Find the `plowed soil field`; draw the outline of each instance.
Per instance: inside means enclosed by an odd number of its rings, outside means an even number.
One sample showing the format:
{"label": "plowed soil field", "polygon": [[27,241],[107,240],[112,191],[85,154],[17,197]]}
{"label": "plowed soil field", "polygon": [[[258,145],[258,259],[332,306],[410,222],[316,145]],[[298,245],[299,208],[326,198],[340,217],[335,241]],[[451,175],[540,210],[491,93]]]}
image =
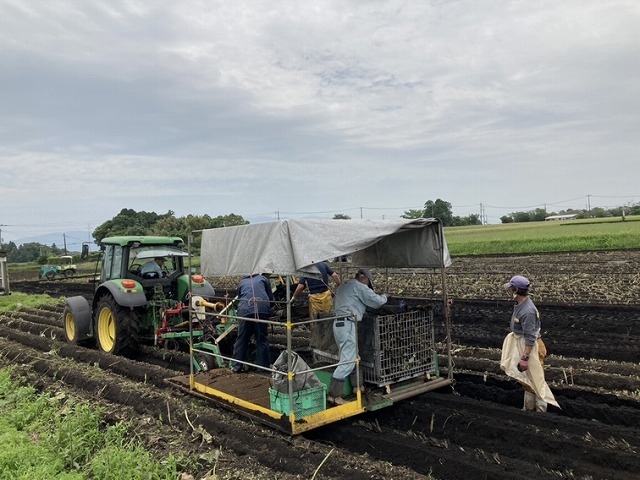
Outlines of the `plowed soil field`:
{"label": "plowed soil field", "polygon": [[[159,454],[180,452],[200,460],[189,472],[199,479],[214,469],[219,478],[316,478],[385,479],[410,478],[471,479],[640,479],[640,292],[638,252],[612,252],[575,255],[477,258],[456,260],[449,272],[455,385],[406,400],[388,408],[329,425],[298,437],[290,437],[167,386],[163,379],[188,372],[188,356],[145,347],[136,359],[102,355],[96,350],[64,344],[60,307],[21,310],[0,315],[0,364],[12,364],[37,387],[108,407],[110,421],[126,418],[135,421],[137,434]],[[500,346],[507,331],[512,307],[499,286],[515,273],[528,275],[534,284],[533,297],[541,312],[544,338],[549,352],[545,375],[562,409],[551,407],[546,414],[522,412],[522,388],[499,371]],[[91,294],[91,287],[81,282],[13,282],[12,290],[62,295]],[[284,332],[275,328],[271,333],[272,355],[274,360],[283,346]],[[407,279],[395,279],[389,274],[387,290],[410,290]],[[295,344],[303,353],[308,338],[304,331],[296,332]],[[442,317],[436,320],[438,338],[445,339]]]}

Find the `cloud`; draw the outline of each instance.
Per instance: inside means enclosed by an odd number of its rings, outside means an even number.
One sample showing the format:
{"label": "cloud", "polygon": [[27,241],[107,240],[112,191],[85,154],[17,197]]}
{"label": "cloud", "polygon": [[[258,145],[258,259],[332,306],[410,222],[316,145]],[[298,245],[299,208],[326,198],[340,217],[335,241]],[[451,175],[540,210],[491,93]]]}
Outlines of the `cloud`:
{"label": "cloud", "polygon": [[124,208],[163,212],[255,215],[274,211],[342,213],[365,206],[370,215],[398,217],[404,209],[420,207],[427,199],[443,198],[455,205],[500,205],[536,205],[594,194],[619,195],[621,204],[637,197],[638,157],[640,42],[637,32],[640,8],[635,1],[539,2],[317,2],[311,5],[294,2],[195,2],[161,3],[142,1],[31,2],[0,1],[0,160],[9,167],[0,173],[5,224],[43,224],[74,217],[97,226]]}

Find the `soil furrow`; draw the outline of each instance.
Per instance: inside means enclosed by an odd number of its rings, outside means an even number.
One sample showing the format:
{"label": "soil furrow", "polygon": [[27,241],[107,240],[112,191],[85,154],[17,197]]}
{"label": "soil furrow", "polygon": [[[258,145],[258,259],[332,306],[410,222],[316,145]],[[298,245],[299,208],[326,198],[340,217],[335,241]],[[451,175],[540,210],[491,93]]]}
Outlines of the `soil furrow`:
{"label": "soil furrow", "polygon": [[[135,419],[150,418],[162,421],[177,437],[162,443],[174,449],[182,442],[184,451],[197,451],[203,438],[197,431],[200,425],[214,439],[203,450],[224,446],[232,465],[224,465],[231,478],[252,478],[251,472],[260,472],[262,478],[310,478],[319,464],[330,454],[316,478],[424,478],[430,474],[439,479],[476,478],[508,479],[559,478],[587,480],[640,478],[637,457],[640,453],[640,311],[640,295],[630,295],[623,283],[638,276],[640,251],[457,259],[449,273],[455,385],[397,403],[391,407],[346,420],[291,438],[166,385],[164,378],[189,372],[189,356],[183,351],[168,351],[145,345],[135,358],[113,357],[62,342],[62,305],[0,314],[0,352],[3,364],[14,364],[33,375],[37,384],[68,388],[79,392],[87,401],[108,402],[115,411],[126,411]],[[510,275],[523,272],[534,281],[534,298],[541,312],[543,337],[548,349],[546,376],[562,410],[551,407],[545,415],[522,412],[522,387],[510,380],[499,370],[500,350],[513,308],[500,287]],[[49,292],[52,296],[91,295],[94,287],[88,283],[62,282],[11,282],[17,292],[21,286],[33,293]],[[409,276],[399,273],[395,284],[389,283],[387,291],[424,292],[434,288],[426,275]],[[273,359],[285,345],[284,325],[269,329]],[[309,356],[308,331],[298,327],[294,331],[294,347],[304,356]],[[442,317],[435,315],[435,338],[441,343],[446,337]],[[441,373],[447,373],[446,359],[439,344]],[[408,288],[403,282],[417,281],[421,288]],[[301,319],[307,311],[300,307]],[[186,421],[185,412],[195,429]]]}
{"label": "soil furrow", "polygon": [[[166,384],[158,385],[128,379],[107,371],[102,367],[73,363],[67,358],[56,358],[29,347],[0,339],[0,350],[3,359],[29,365],[32,370],[65,383],[86,392],[89,396],[107,400],[115,404],[130,407],[138,414],[159,420],[183,431],[188,431],[192,425],[196,426],[195,435],[206,439],[205,433],[213,436],[213,445],[222,445],[237,457],[249,457],[266,467],[285,474],[306,478],[323,460],[329,452],[327,448],[310,445],[302,439],[292,442],[287,436],[262,428],[253,428],[251,423],[224,411],[214,408],[210,403],[182,394]],[[339,478],[346,469],[350,477],[357,480],[387,478],[388,474],[405,475],[405,471],[386,465],[376,465],[372,461],[364,470],[358,461],[350,460],[341,453],[327,459],[323,466],[323,474],[317,478]],[[410,474],[405,478],[420,478]],[[140,370],[145,370],[145,366],[139,366]]]}

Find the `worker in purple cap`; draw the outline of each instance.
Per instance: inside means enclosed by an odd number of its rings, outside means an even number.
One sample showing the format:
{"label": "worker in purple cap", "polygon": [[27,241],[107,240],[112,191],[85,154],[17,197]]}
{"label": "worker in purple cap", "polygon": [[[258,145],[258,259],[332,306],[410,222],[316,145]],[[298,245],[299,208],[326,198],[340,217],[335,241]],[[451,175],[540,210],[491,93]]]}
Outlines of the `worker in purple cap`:
{"label": "worker in purple cap", "polygon": [[511,333],[505,338],[502,354],[501,367],[506,373],[522,383],[525,390],[523,410],[528,411],[546,412],[548,402],[558,406],[544,379],[543,367],[547,351],[544,343],[540,337],[541,324],[539,311],[529,296],[529,290],[531,283],[526,277],[518,275],[511,278],[504,286],[515,303],[510,325]]}
{"label": "worker in purple cap", "polygon": [[336,317],[333,326],[334,337],[339,349],[339,360],[340,364],[333,373],[329,390],[329,395],[333,397],[334,403],[339,404],[345,403],[342,397],[345,379],[351,375],[351,382],[354,387],[358,384],[362,385],[361,379],[356,378],[354,370],[357,357],[356,335],[357,321],[361,321],[367,307],[377,309],[387,302],[387,295],[377,295],[373,289],[373,274],[365,269],[359,269],[354,278],[346,281],[338,287],[334,300],[334,310]]}

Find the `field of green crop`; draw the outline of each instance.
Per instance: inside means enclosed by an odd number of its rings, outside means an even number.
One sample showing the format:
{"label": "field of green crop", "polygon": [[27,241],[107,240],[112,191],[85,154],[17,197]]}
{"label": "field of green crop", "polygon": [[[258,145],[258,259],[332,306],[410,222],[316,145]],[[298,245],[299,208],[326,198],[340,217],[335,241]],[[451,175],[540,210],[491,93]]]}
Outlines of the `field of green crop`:
{"label": "field of green crop", "polygon": [[640,217],[627,217],[624,222],[620,217],[612,218],[506,224],[459,227],[446,227],[444,231],[451,256],[540,253],[551,252],[590,251],[632,249],[640,248]]}

